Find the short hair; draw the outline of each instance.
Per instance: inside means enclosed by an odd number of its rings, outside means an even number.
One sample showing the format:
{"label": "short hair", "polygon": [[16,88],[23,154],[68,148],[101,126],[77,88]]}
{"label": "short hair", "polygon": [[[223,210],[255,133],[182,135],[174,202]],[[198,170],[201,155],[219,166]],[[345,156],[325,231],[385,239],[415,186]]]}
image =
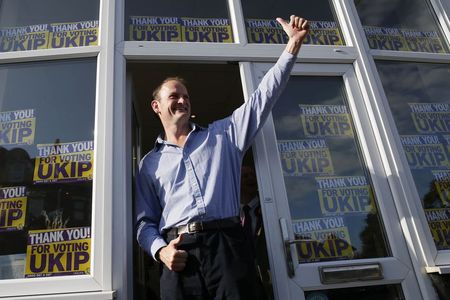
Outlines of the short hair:
{"label": "short hair", "polygon": [[186,87],[187,87],[187,83],[185,79],[181,77],[175,76],[171,77],[168,77],[163,80],[153,91],[152,96],[153,97],[152,100],[159,100],[159,93],[161,89],[164,84],[170,81],[176,81],[182,84]]}

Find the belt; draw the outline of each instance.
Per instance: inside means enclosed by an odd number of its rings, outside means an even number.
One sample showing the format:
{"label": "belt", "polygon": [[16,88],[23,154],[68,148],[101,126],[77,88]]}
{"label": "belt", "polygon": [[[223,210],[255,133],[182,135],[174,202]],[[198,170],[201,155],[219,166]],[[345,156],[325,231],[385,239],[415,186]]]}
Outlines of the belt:
{"label": "belt", "polygon": [[236,216],[237,217],[232,217],[223,219],[201,222],[193,222],[183,225],[169,229],[165,233],[166,235],[177,236],[184,233],[197,233],[206,231],[211,230],[215,230],[235,227],[240,226],[241,222],[240,223],[240,218]]}

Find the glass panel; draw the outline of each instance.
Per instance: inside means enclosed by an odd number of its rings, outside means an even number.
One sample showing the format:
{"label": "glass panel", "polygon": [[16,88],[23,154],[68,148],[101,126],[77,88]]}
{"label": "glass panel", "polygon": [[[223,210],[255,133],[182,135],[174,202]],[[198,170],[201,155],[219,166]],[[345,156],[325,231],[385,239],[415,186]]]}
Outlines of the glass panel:
{"label": "glass panel", "polygon": [[0,65],[0,279],[42,277],[90,273],[90,237],[92,190],[96,65],[96,59]]}
{"label": "glass panel", "polygon": [[438,53],[449,53],[449,48],[436,20],[434,13],[428,0],[381,0],[377,1],[363,0],[354,0],[355,5],[362,23],[369,45],[371,49]]}
{"label": "glass panel", "polygon": [[381,286],[360,287],[337,289],[307,292],[305,294],[305,300],[343,300],[354,299],[377,300],[381,299],[386,300],[400,300],[404,298],[400,285],[385,285]]}
{"label": "glass panel", "polygon": [[433,237],[438,250],[450,249],[450,163],[449,159],[450,151],[450,91],[448,87],[448,80],[450,76],[450,66],[442,64],[408,63],[378,61],[377,66],[380,76],[401,140],[408,163]]}
{"label": "glass panel", "polygon": [[309,20],[311,30],[304,42],[305,44],[324,45],[344,45],[345,43],[340,30],[339,25],[335,16],[332,4],[329,0],[318,0],[313,2],[306,0],[293,1],[287,0],[271,0],[265,1],[249,0],[241,1],[244,13],[248,39],[249,43],[280,44],[286,43],[288,39],[281,27],[276,21],[276,17],[281,17],[288,21],[290,15],[296,14]]}
{"label": "glass panel", "polygon": [[0,52],[21,51],[43,49],[76,47],[83,46],[92,46],[98,44],[98,38],[99,0],[0,0]]}
{"label": "glass panel", "polygon": [[297,245],[299,263],[305,263],[319,261],[381,257],[388,255],[374,194],[358,145],[342,77],[322,77],[292,76],[287,87],[273,111],[278,147],[291,214],[295,236],[304,241]]}
{"label": "glass panel", "polygon": [[233,43],[233,37],[231,23],[228,11],[227,1],[223,0],[217,1],[202,0],[184,1],[171,0],[161,1],[152,0],[148,1],[128,0],[126,3],[126,35],[125,39],[132,41],[151,41],[174,42],[200,42]]}

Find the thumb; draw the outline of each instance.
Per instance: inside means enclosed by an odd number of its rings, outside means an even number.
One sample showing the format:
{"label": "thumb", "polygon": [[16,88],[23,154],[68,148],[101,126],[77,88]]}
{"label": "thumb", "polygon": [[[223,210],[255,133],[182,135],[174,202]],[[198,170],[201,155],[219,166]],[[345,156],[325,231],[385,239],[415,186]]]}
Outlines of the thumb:
{"label": "thumb", "polygon": [[184,238],[183,239],[184,234],[180,234],[177,238],[171,241],[171,244],[174,246],[178,246],[182,242]]}
{"label": "thumb", "polygon": [[287,22],[282,18],[278,17],[277,19],[276,17],[276,21],[284,28],[290,24]]}

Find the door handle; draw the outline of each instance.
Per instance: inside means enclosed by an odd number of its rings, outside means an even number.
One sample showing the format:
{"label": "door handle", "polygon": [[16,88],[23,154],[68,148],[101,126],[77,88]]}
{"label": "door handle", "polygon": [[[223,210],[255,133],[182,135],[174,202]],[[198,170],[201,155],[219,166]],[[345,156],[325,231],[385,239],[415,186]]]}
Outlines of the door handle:
{"label": "door handle", "polygon": [[287,223],[286,219],[282,218],[279,219],[282,236],[283,242],[283,246],[285,257],[287,268],[287,272],[289,277],[291,278],[295,276],[294,260],[293,259],[290,245],[308,241],[310,241],[310,239],[292,239],[294,240],[289,239],[289,235],[288,230]]}

